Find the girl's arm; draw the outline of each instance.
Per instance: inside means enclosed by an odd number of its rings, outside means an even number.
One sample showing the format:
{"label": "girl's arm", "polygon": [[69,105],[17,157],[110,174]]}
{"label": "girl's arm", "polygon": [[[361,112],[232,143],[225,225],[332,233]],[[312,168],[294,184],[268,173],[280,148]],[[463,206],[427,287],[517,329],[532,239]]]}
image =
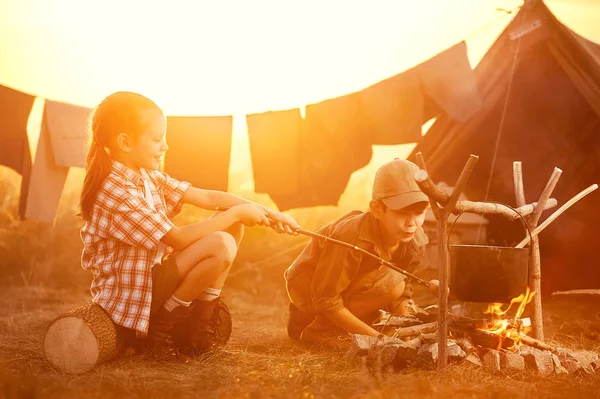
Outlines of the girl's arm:
{"label": "girl's arm", "polygon": [[177,250],[182,250],[198,240],[212,233],[225,230],[232,225],[239,222],[247,226],[252,226],[256,225],[269,226],[270,222],[262,208],[254,204],[243,204],[231,208],[208,219],[184,226],[173,226],[163,237],[161,241]]}
{"label": "girl's arm", "polygon": [[194,187],[189,187],[185,192],[182,198],[183,202],[205,209],[216,209],[220,208],[229,209],[235,206],[245,204],[251,204],[262,208],[266,214],[268,218],[276,222],[272,227],[279,232],[286,232],[290,234],[300,228],[297,222],[290,216],[253,202],[241,197],[226,192],[214,190],[207,190]]}

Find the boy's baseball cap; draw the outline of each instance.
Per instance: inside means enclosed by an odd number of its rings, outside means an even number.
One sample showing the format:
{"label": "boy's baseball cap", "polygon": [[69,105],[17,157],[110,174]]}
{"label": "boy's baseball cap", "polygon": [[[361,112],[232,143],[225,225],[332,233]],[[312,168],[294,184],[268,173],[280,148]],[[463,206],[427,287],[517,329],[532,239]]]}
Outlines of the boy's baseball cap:
{"label": "boy's baseball cap", "polygon": [[419,168],[413,163],[407,160],[397,158],[380,167],[377,171],[375,175],[372,197],[375,200],[381,200],[389,209],[398,210],[419,202],[429,202],[428,198],[420,189],[414,179],[414,174]]}

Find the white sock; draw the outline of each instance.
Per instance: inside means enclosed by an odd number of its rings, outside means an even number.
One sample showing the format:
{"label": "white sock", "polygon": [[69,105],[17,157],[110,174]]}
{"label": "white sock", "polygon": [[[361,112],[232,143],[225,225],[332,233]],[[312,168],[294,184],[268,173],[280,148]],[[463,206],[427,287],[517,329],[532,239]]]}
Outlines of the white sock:
{"label": "white sock", "polygon": [[163,306],[166,310],[170,312],[174,310],[176,308],[180,306],[186,306],[186,307],[191,305],[191,301],[189,302],[188,302],[181,300],[173,295],[165,302]]}
{"label": "white sock", "polygon": [[221,293],[220,289],[211,288],[209,287],[202,293],[197,297],[198,300],[203,301],[212,301],[218,298]]}

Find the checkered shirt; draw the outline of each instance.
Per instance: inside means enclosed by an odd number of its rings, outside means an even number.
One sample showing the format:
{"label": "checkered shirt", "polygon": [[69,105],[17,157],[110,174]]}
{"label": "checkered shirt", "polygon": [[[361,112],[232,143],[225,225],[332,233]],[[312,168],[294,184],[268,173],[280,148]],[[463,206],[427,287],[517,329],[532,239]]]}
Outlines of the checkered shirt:
{"label": "checkered shirt", "polygon": [[[113,161],[113,168],[99,190],[88,221],[84,225],[81,231],[81,236],[84,246],[82,257],[82,267],[93,272],[93,280],[90,289],[93,301],[102,307],[116,324],[135,330],[142,336],[146,335],[148,330],[152,297],[152,268],[160,240],[174,226],[170,219],[179,213],[183,205],[181,198],[191,184],[179,181],[160,171],[141,170],[140,176],[119,162]],[[154,203],[154,207],[144,198],[144,180],[147,180]],[[171,253],[174,249],[167,247],[166,254]]]}

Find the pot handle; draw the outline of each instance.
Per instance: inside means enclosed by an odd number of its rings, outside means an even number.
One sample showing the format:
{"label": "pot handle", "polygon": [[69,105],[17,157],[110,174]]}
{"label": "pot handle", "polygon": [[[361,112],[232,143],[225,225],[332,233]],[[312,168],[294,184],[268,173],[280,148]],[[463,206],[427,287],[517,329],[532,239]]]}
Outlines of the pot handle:
{"label": "pot handle", "polygon": [[[527,223],[524,218],[516,209],[509,205],[498,202],[490,201],[487,202],[492,203],[504,206],[511,209],[518,215],[522,222],[530,238],[530,243],[533,242],[533,238],[532,233]],[[453,222],[452,223],[448,232],[448,237],[450,237],[452,229],[453,229],[454,225],[456,222],[464,212],[460,212]],[[530,255],[532,254],[533,248],[531,244],[530,245]],[[450,244],[448,239],[448,250],[450,253]]]}

